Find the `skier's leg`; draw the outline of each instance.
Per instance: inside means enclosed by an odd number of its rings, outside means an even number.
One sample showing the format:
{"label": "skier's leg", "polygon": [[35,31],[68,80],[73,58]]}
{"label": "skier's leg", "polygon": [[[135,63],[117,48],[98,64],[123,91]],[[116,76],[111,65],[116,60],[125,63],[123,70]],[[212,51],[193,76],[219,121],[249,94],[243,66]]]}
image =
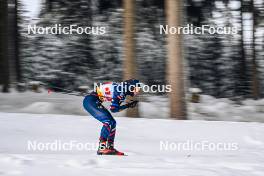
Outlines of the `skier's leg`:
{"label": "skier's leg", "polygon": [[89,96],[86,96],[83,102],[83,105],[86,110],[95,118],[104,124],[101,130],[100,140],[108,140],[113,143],[114,141],[116,129],[116,122],[109,111],[102,105],[100,101],[97,97],[92,95],[87,95]]}
{"label": "skier's leg", "polygon": [[94,97],[96,96],[90,96],[88,95],[84,100],[83,104],[85,109],[95,118],[104,124],[101,130],[100,140],[99,147],[97,154],[102,155],[123,155],[125,154],[114,149],[113,145],[114,143],[115,134],[116,122],[109,111],[103,106],[102,106],[100,101],[98,102]]}
{"label": "skier's leg", "polygon": [[116,131],[116,122],[114,118],[113,118],[111,114],[107,109],[103,108],[102,110],[105,115],[103,119],[102,117],[100,120],[103,124],[103,126],[101,130],[101,135],[100,140],[106,140],[107,138],[107,147],[113,149],[114,149],[114,143]]}
{"label": "skier's leg", "polygon": [[111,125],[113,124],[111,119],[113,119],[113,118],[109,111],[103,107],[100,101],[97,97],[92,95],[87,95],[89,96],[86,96],[83,102],[83,105],[86,110],[95,118],[99,121],[103,123],[103,126],[101,130],[100,140],[102,140],[107,141],[109,134],[110,136],[111,129]]}
{"label": "skier's leg", "polygon": [[114,141],[115,135],[116,122],[110,113],[106,108],[104,111],[102,110],[104,114],[104,117],[102,118],[100,118],[100,120],[103,124],[103,126],[101,130],[101,136],[100,138],[104,140],[108,140],[111,139],[111,141]]}
{"label": "skier's leg", "polygon": [[110,122],[111,124],[111,129],[110,133],[108,137],[108,146],[113,148],[114,147],[114,143],[116,131],[116,122],[114,118],[112,117]]}

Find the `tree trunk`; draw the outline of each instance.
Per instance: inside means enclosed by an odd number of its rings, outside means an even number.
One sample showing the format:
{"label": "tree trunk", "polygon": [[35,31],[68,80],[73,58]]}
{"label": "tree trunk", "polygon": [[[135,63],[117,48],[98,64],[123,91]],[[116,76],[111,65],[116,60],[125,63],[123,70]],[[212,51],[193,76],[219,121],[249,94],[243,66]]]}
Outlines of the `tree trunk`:
{"label": "tree trunk", "polygon": [[[133,0],[125,0],[123,1],[124,5],[124,51],[125,58],[124,61],[124,78],[125,80],[133,78],[136,78],[136,69],[135,50],[134,31],[134,5],[135,1]],[[138,117],[139,115],[138,109],[136,108],[132,108],[134,109],[128,109],[127,112],[127,116],[130,117]]]}
{"label": "tree trunk", "polygon": [[258,77],[257,64],[255,50],[255,22],[256,24],[255,17],[256,19],[254,8],[254,0],[251,1],[252,18],[252,91],[253,97],[254,99],[258,99],[259,97],[259,82]]}
{"label": "tree trunk", "polygon": [[2,92],[8,92],[9,90],[9,69],[8,56],[7,37],[7,25],[8,11],[8,7],[7,0],[0,0],[0,84],[2,84],[3,85]]}
{"label": "tree trunk", "polygon": [[[168,51],[167,74],[167,80],[169,85],[170,83],[172,90],[169,94],[170,102],[170,117],[173,118],[181,120],[186,119],[187,117],[185,101],[184,82],[182,54],[182,42],[181,35],[179,34],[168,34],[167,40],[168,44]],[[167,22],[170,27],[174,26],[177,27],[181,26],[182,14],[182,4],[181,0],[166,0],[166,12]]]}
{"label": "tree trunk", "polygon": [[20,40],[18,29],[18,0],[14,0],[15,4],[14,21],[14,46],[15,44],[14,49],[15,64],[16,80],[17,82],[21,82],[21,70],[20,65],[19,48],[19,38]]}
{"label": "tree trunk", "polygon": [[243,5],[243,0],[241,0],[240,14],[241,26],[241,30],[240,35],[241,39],[240,40],[241,56],[239,72],[240,73],[239,75],[240,81],[239,79],[240,85],[241,86],[242,84],[242,87],[240,87],[238,88],[243,90],[239,90],[240,95],[245,96],[246,94],[247,84],[248,86],[247,82],[246,59],[245,55],[244,38],[244,23],[243,16],[244,10]]}

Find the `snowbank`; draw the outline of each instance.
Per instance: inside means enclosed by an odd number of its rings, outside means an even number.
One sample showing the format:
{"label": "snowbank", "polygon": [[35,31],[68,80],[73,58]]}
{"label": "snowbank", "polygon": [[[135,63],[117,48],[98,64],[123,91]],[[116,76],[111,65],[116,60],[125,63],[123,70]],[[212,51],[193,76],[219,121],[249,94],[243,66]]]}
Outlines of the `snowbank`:
{"label": "snowbank", "polygon": [[[83,109],[82,104],[83,97],[54,93],[49,93],[43,89],[42,93],[36,93],[30,92],[20,93],[14,92],[6,94],[0,93],[0,112],[34,113],[39,114],[57,114],[80,115],[88,115],[86,111]],[[188,103],[188,109],[189,119],[196,120],[204,120],[239,121],[260,122],[264,122],[264,99],[258,100],[246,100],[241,102],[241,104],[236,104],[235,102],[228,99],[217,99],[211,96],[205,95],[201,95],[201,103]],[[161,96],[150,96],[143,98],[139,104],[140,115],[144,118],[152,118],[165,119],[169,117],[169,105],[168,98]],[[125,112],[115,113],[115,116],[124,116]]]}
{"label": "snowbank", "polygon": [[264,99],[258,100],[245,100],[240,103],[242,104],[238,104],[226,98],[217,99],[211,96],[206,95],[202,95],[201,98],[201,102],[199,103],[189,103],[189,113],[190,117],[189,118],[194,120],[198,119],[199,120],[212,120],[233,121],[257,122],[264,122]]}

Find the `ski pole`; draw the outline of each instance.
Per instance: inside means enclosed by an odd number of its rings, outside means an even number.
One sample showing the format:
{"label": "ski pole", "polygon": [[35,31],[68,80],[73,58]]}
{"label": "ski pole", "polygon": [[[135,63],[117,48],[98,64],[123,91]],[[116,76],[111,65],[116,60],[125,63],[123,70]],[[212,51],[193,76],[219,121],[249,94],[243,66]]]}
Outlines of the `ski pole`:
{"label": "ski pole", "polygon": [[45,86],[49,89],[49,88],[53,89],[57,89],[61,91],[62,92],[56,92],[58,93],[71,95],[78,96],[85,96],[81,94],[83,93],[82,92],[71,90],[55,86],[49,85],[47,85],[43,83],[40,83]]}

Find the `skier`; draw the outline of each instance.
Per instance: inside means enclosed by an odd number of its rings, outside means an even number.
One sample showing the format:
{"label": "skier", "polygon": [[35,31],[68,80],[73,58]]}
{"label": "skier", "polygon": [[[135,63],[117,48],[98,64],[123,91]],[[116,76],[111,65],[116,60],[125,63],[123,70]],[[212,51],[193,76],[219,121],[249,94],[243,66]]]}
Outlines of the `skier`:
{"label": "skier", "polygon": [[114,148],[114,142],[116,130],[116,122],[109,111],[101,104],[106,101],[111,101],[110,110],[113,113],[119,112],[125,109],[129,108],[133,108],[137,105],[138,101],[132,101],[128,103],[124,104],[122,103],[126,100],[126,96],[134,96],[138,94],[140,90],[140,85],[139,81],[134,79],[130,79],[120,83],[110,82],[104,83],[96,87],[96,91],[91,93],[84,98],[83,103],[84,108],[96,119],[103,123],[99,140],[99,145],[97,153],[99,155],[124,155],[124,153],[119,151]]}

